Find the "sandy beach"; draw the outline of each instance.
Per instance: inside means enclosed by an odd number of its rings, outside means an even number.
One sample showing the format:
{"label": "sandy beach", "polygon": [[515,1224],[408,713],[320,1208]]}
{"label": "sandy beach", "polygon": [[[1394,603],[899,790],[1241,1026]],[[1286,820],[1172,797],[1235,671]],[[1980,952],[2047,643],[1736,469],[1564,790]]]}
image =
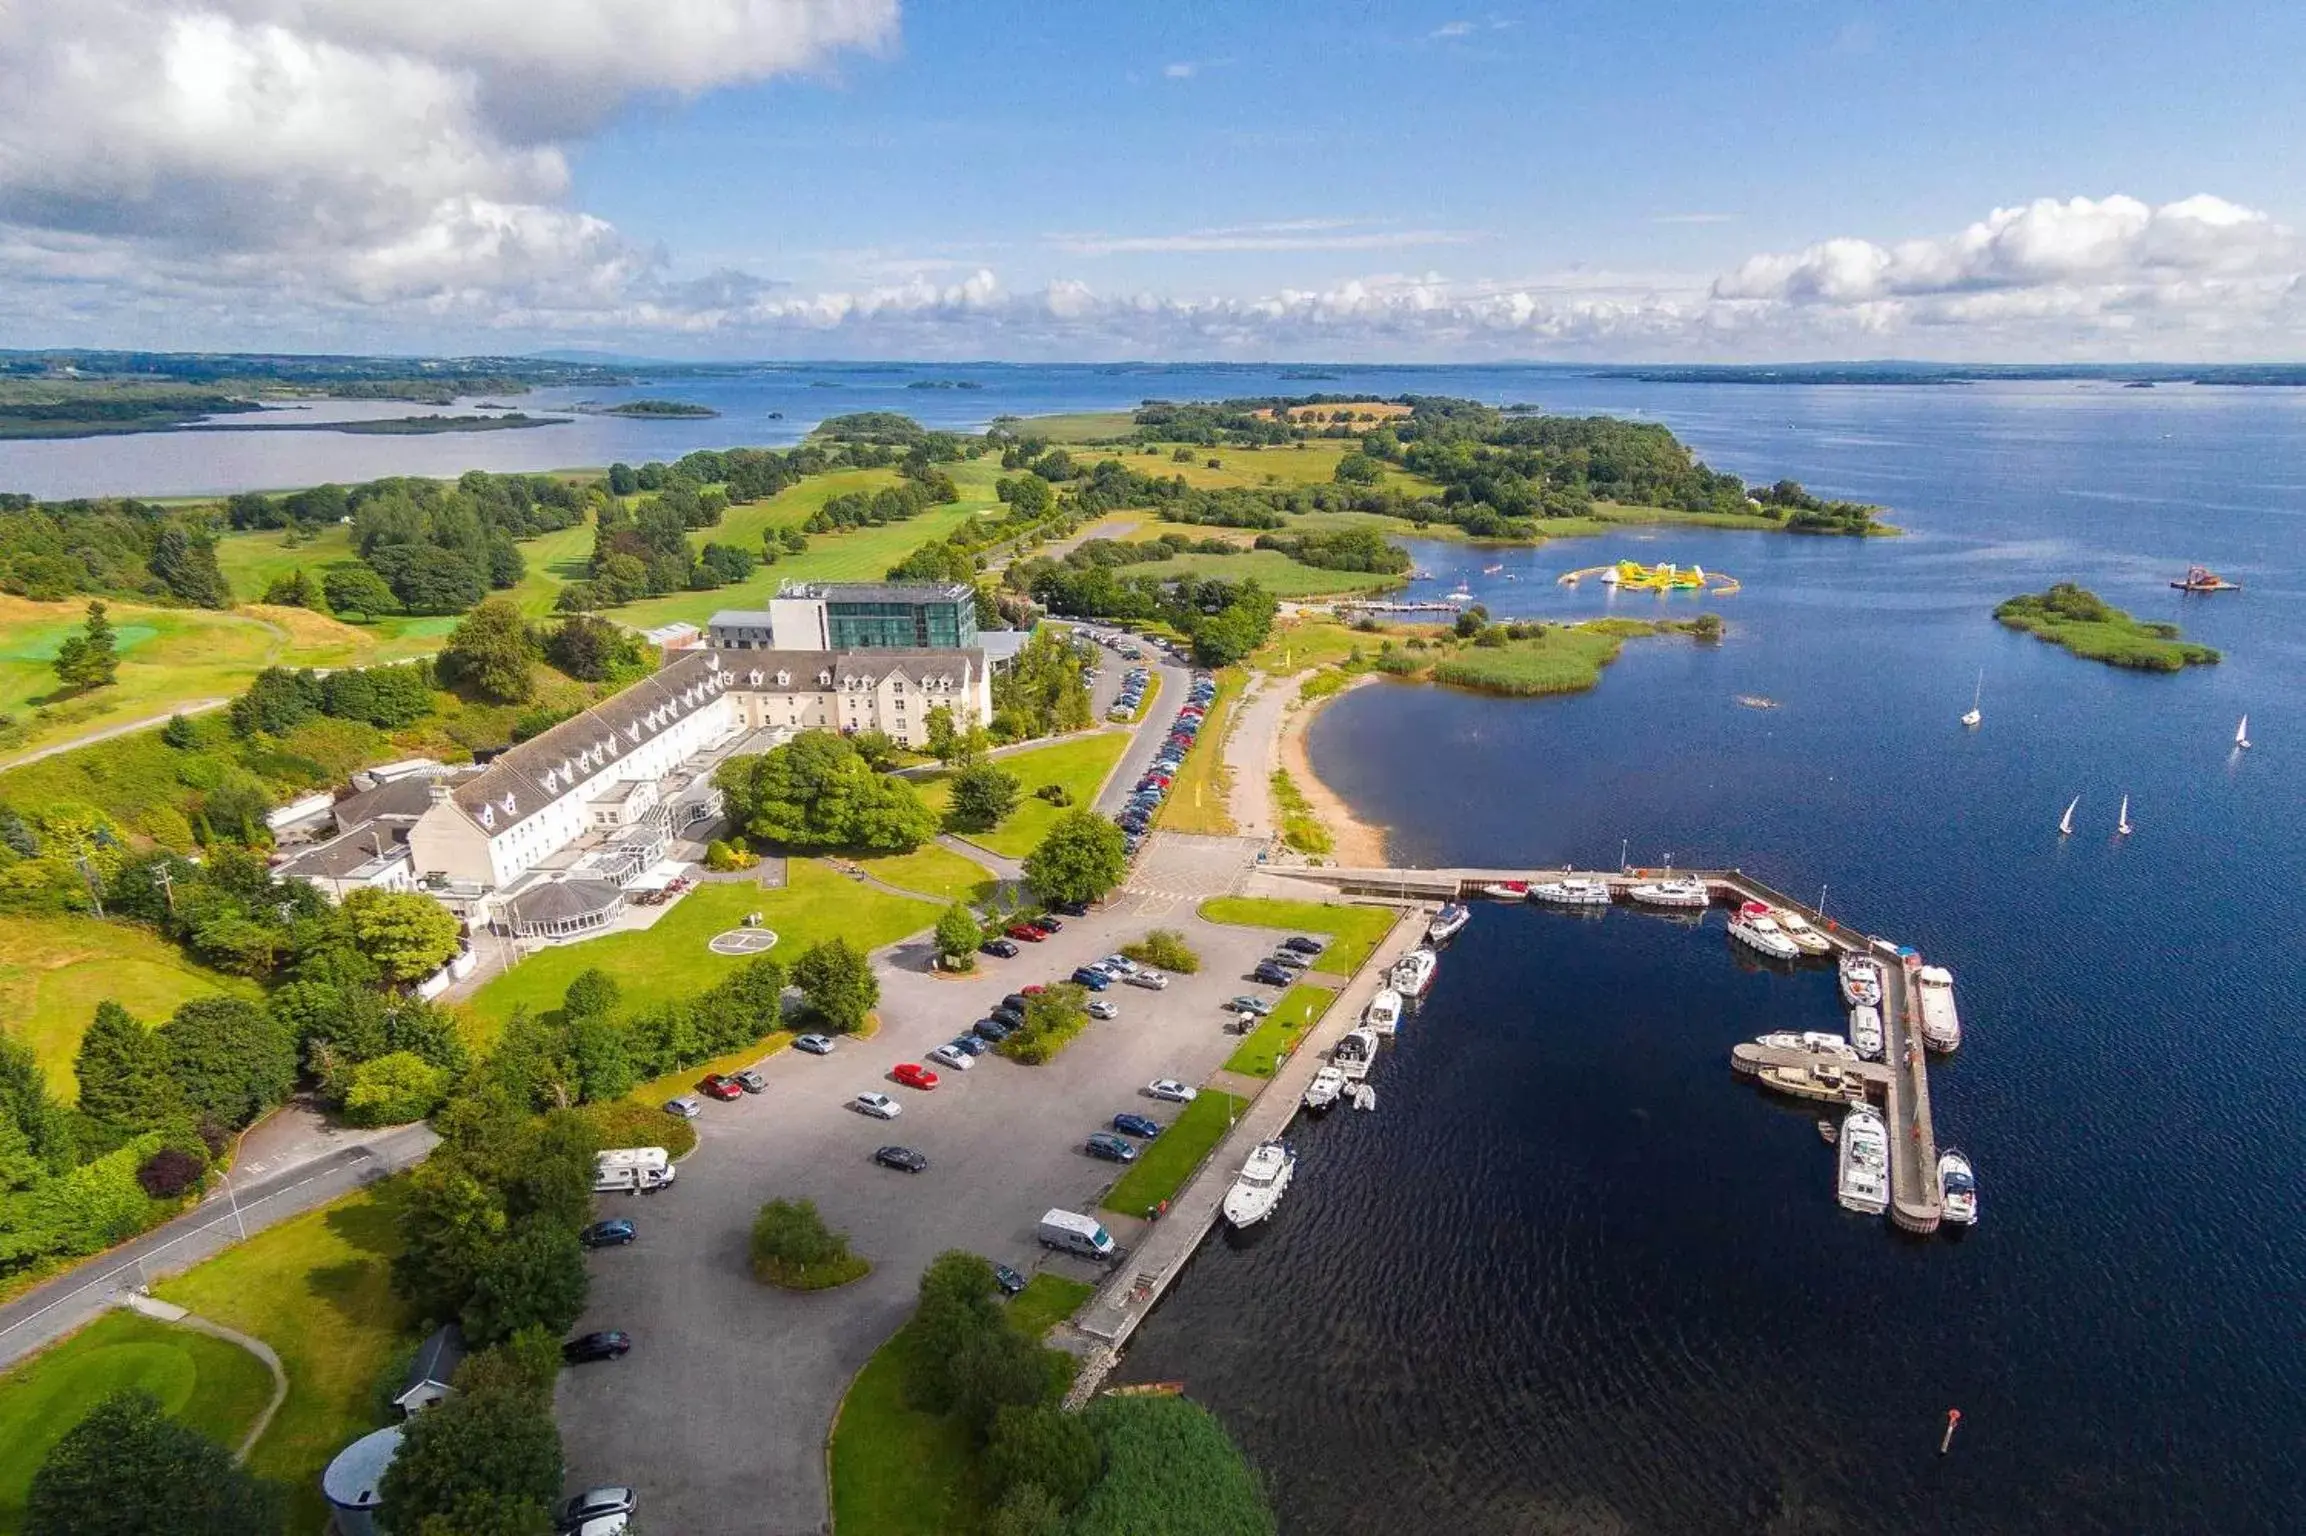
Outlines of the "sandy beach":
{"label": "sandy beach", "polygon": [[[1305,745],[1305,734],[1315,714],[1342,693],[1301,705],[1284,717],[1278,745],[1280,761],[1335,840],[1334,860],[1346,867],[1378,867],[1386,864],[1385,829],[1359,821],[1346,801],[1316,775]],[[1380,681],[1373,675],[1353,679],[1347,690]]]}

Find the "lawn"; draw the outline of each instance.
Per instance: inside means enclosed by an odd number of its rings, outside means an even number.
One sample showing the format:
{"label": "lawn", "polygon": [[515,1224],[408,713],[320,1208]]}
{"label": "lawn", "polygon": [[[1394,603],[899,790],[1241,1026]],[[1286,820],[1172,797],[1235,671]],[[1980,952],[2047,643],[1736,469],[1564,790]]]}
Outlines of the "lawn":
{"label": "lawn", "polygon": [[[939,1536],[958,1529],[973,1529],[984,1514],[974,1474],[974,1448],[966,1425],[956,1416],[929,1414],[907,1406],[901,1384],[915,1339],[909,1324],[876,1351],[846,1393],[833,1427],[828,1456],[835,1527],[846,1536]],[[1034,1275],[1025,1290],[1008,1303],[1013,1324],[1036,1338],[1076,1310],[1094,1290],[1089,1285],[1046,1273]]]}
{"label": "lawn", "polygon": [[1212,922],[1325,935],[1331,940],[1313,965],[1321,972],[1347,977],[1357,970],[1393,926],[1398,915],[1393,908],[1263,898],[1225,896],[1205,900],[1198,909],[1200,917]]}
{"label": "lawn", "polygon": [[98,1002],[110,997],[146,1023],[157,1023],[185,1001],[222,992],[254,998],[260,995],[254,983],[213,972],[188,960],[180,949],[138,926],[74,915],[0,917],[0,1015],[10,1034],[32,1046],[53,1092],[69,1103],[77,1096],[72,1062]]}
{"label": "lawn", "polygon": [[1231,773],[1224,761],[1224,742],[1230,723],[1230,714],[1244,684],[1245,674],[1235,666],[1216,672],[1217,690],[1204,716],[1202,728],[1188,752],[1156,817],[1161,829],[1179,832],[1231,835],[1236,829],[1229,812]]}
{"label": "lawn", "polygon": [[1079,444],[1126,438],[1134,431],[1134,412],[1120,411],[1055,414],[1028,418],[1015,429],[1023,434],[1055,444]]}
{"label": "lawn", "polygon": [[706,946],[712,935],[738,927],[746,913],[758,910],[780,941],[770,953],[789,966],[813,943],[840,935],[869,950],[929,927],[940,912],[936,905],[890,895],[839,874],[819,860],[795,858],[788,863],[788,886],[774,891],[746,882],[702,884],[681,898],[653,927],[543,949],[485,985],[467,1004],[475,1045],[490,1040],[517,1006],[544,1013],[558,1008],[570,982],[585,969],[600,968],[619,982],[628,1008],[687,996],[706,990],[743,959],[712,954]]}
{"label": "lawn", "polygon": [[908,854],[859,857],[852,861],[875,877],[897,887],[949,902],[979,903],[990,898],[996,883],[992,873],[975,861],[932,842]]}
{"label": "lawn", "polygon": [[[1129,746],[1130,736],[1118,730],[1079,733],[989,760],[1019,780],[1020,798],[1017,808],[992,831],[961,834],[973,842],[1001,855],[1020,859],[1033,851],[1054,823],[1068,809],[1093,808],[1100,788]],[[930,806],[943,816],[950,798],[950,772],[936,772],[913,779]],[[1064,809],[1036,797],[1034,791],[1048,784],[1062,785],[1072,800]]]}
{"label": "lawn", "polygon": [[1249,657],[1248,665],[1273,675],[1286,676],[1311,668],[1344,664],[1357,649],[1366,657],[1374,654],[1388,637],[1396,633],[1397,626],[1381,626],[1377,632],[1360,631],[1334,621],[1307,617],[1277,621],[1267,641]]}
{"label": "lawn", "polygon": [[1143,1216],[1173,1197],[1227,1133],[1248,1099],[1204,1087],[1155,1140],[1140,1144],[1139,1156],[1101,1201],[1103,1208],[1122,1215]]}
{"label": "lawn", "polygon": [[[259,530],[227,534],[217,541],[218,562],[237,603],[252,604],[278,579],[300,568],[318,581],[330,565],[356,559],[349,526],[333,525],[291,544],[284,530]],[[528,572],[510,594],[534,615],[549,612],[556,583],[548,572],[570,580],[569,560],[575,560],[574,576],[581,576],[592,547],[592,529],[589,523],[516,544]],[[433,652],[459,616],[388,616],[351,627],[375,649],[375,659],[399,659]],[[312,661],[299,664],[326,665],[331,663]],[[324,614],[313,616],[331,624]]]}
{"label": "lawn", "polygon": [[1217,577],[1236,582],[1254,579],[1273,597],[1288,599],[1374,591],[1398,586],[1403,578],[1373,572],[1323,569],[1302,564],[1279,551],[1268,549],[1229,555],[1189,554],[1124,568],[1127,577],[1168,581],[1190,576],[1199,579]]}
{"label": "lawn", "polygon": [[259,1233],[247,1242],[155,1288],[158,1296],[263,1340],[278,1353],[290,1385],[287,1399],[250,1459],[250,1469],[288,1486],[291,1531],[319,1531],[327,1518],[319,1487],[320,1472],[344,1445],[376,1426],[376,1388],[394,1360],[413,1340],[411,1321],[389,1285],[389,1262],[398,1248],[399,1186],[388,1181]]}
{"label": "lawn", "polygon": [[[1627,629],[1623,623],[1611,628],[1606,620],[1579,626],[1548,626],[1535,638],[1509,641],[1498,647],[1463,646],[1439,655],[1430,668],[1431,679],[1447,685],[1512,696],[1536,696],[1584,691],[1598,686],[1603,670],[1618,658]],[[1652,625],[1635,633],[1656,633],[1659,626]]]}
{"label": "lawn", "polygon": [[234,1450],[270,1398],[274,1383],[264,1363],[234,1344],[124,1311],[109,1312],[64,1341],[19,1363],[0,1382],[0,1533],[20,1531],[30,1483],[46,1453],[104,1398],[120,1390],[139,1389],[153,1394],[173,1417]]}
{"label": "lawn", "polygon": [[1320,1019],[1336,996],[1335,990],[1301,983],[1286,990],[1274,1008],[1225,1063],[1225,1070],[1259,1078],[1270,1077],[1307,1031]]}

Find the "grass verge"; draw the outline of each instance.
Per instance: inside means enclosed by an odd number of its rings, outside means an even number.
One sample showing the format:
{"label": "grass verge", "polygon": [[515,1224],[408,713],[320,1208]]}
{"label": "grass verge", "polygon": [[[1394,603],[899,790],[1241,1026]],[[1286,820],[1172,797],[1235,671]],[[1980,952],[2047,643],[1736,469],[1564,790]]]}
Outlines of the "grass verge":
{"label": "grass verge", "polygon": [[1335,850],[1334,839],[1316,815],[1314,809],[1286,769],[1276,769],[1270,779],[1270,791],[1279,813],[1284,842],[1293,850],[1311,855],[1327,854]]}
{"label": "grass verge", "polygon": [[908,854],[855,856],[847,860],[876,878],[891,885],[948,902],[957,901],[978,904],[990,899],[997,883],[987,868],[945,847],[930,842]]}
{"label": "grass verge", "polygon": [[1315,970],[1346,977],[1359,968],[1397,919],[1391,908],[1230,896],[1207,899],[1197,911],[1207,921],[1326,935],[1331,942],[1314,963]]}
{"label": "grass verge", "polygon": [[[1042,745],[992,758],[991,763],[1019,779],[1020,801],[1010,815],[990,831],[963,833],[969,840],[997,854],[1019,859],[1031,853],[1066,809],[1093,807],[1099,791],[1129,745],[1130,736],[1117,730],[1074,734]],[[952,774],[940,771],[914,779],[924,798],[941,817],[948,811]],[[1062,787],[1071,802],[1064,808],[1038,797],[1034,791],[1052,784]]]}
{"label": "grass verge", "polygon": [[1142,1145],[1139,1156],[1102,1200],[1102,1207],[1118,1214],[1142,1217],[1173,1197],[1226,1134],[1248,1099],[1206,1087],[1156,1139]]}
{"label": "grass verge", "polygon": [[1259,1078],[1271,1077],[1311,1027],[1320,1019],[1337,995],[1333,989],[1301,983],[1286,990],[1274,1008],[1225,1063],[1225,1070]]}
{"label": "grass verge", "polygon": [[1180,766],[1157,818],[1160,829],[1178,832],[1229,835],[1237,830],[1229,812],[1231,773],[1224,760],[1224,740],[1231,723],[1231,715],[1245,681],[1245,674],[1239,667],[1228,667],[1216,672],[1217,690],[1204,716],[1203,727]]}

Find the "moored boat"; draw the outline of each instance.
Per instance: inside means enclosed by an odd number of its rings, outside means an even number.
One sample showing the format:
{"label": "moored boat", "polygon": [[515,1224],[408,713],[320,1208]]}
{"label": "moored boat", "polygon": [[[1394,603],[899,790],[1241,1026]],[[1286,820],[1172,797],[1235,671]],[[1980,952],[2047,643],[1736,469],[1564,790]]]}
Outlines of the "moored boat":
{"label": "moored boat", "polygon": [[1869,1105],[1852,1105],[1845,1115],[1837,1145],[1838,1178],[1837,1197],[1845,1208],[1869,1214],[1881,1215],[1889,1206],[1888,1132],[1880,1114]]}
{"label": "moored boat", "polygon": [[1762,1085],[1774,1091],[1820,1102],[1862,1103],[1864,1087],[1844,1070],[1852,1064],[1845,1058],[1819,1053],[1801,1065],[1760,1067],[1754,1075]]}
{"label": "moored boat", "polygon": [[1430,987],[1438,968],[1438,957],[1431,949],[1421,948],[1413,950],[1396,963],[1389,976],[1389,986],[1404,998],[1421,997]]}
{"label": "moored boat", "polygon": [[1485,884],[1481,889],[1481,894],[1492,899],[1511,901],[1527,900],[1530,885],[1527,881],[1510,880]]}
{"label": "moored boat", "polygon": [[1534,884],[1529,887],[1528,895],[1531,900],[1542,903],[1567,906],[1608,906],[1612,900],[1610,888],[1605,881],[1570,878]]}
{"label": "moored boat", "polygon": [[1965,1154],[1949,1146],[1942,1150],[1938,1162],[1938,1172],[1943,1220],[1965,1226],[1975,1225],[1978,1219],[1978,1192],[1973,1170]]}
{"label": "moored boat", "polygon": [[1760,903],[1749,903],[1729,922],[1728,931],[1732,939],[1769,958],[1781,960],[1791,960],[1799,957],[1801,950],[1778,926],[1766,907],[1757,912],[1753,910]]}
{"label": "moored boat", "polygon": [[1237,1228],[1254,1225],[1268,1218],[1285,1192],[1293,1175],[1296,1158],[1284,1143],[1274,1141],[1259,1144],[1251,1153],[1223,1203],[1223,1213],[1228,1222]]}
{"label": "moored boat", "polygon": [[1879,963],[1866,956],[1845,952],[1838,963],[1840,987],[1845,1002],[1852,1006],[1879,1006],[1882,1000],[1882,981]]}
{"label": "moored boat", "polygon": [[1646,882],[1634,885],[1627,892],[1633,903],[1645,906],[1669,908],[1705,908],[1712,902],[1710,888],[1701,880],[1681,878]]}
{"label": "moored boat", "polygon": [[1932,1051],[1951,1052],[1961,1044],[1961,1030],[1952,992],[1953,980],[1949,971],[1943,967],[1923,966],[1916,973],[1919,1017],[1924,1044]]}
{"label": "moored boat", "polygon": [[1884,1050],[1884,1035],[1882,1021],[1879,1011],[1871,1005],[1859,1005],[1851,1009],[1849,1016],[1849,1039],[1861,1057],[1871,1060],[1881,1060]]}
{"label": "moored boat", "polygon": [[1303,1100],[1305,1108],[1316,1113],[1325,1111],[1334,1106],[1347,1084],[1344,1074],[1333,1066],[1325,1066],[1318,1070],[1307,1088]]}
{"label": "moored boat", "polygon": [[1396,1033],[1402,1016],[1404,1000],[1400,993],[1390,988],[1384,988],[1374,995],[1363,1014],[1362,1024],[1380,1037],[1391,1037]]}
{"label": "moored boat", "polygon": [[1367,1078],[1378,1049],[1378,1037],[1367,1028],[1355,1028],[1341,1037],[1332,1051],[1331,1065],[1347,1082],[1358,1082]]}
{"label": "moored boat", "polygon": [[1755,1044],[1780,1049],[1799,1050],[1856,1061],[1860,1053],[1849,1041],[1840,1036],[1825,1032],[1807,1031],[1770,1033],[1757,1037]]}
{"label": "moored boat", "polygon": [[1428,924],[1427,941],[1434,944],[1447,942],[1463,929],[1471,919],[1471,909],[1462,903],[1450,902],[1440,907]]}
{"label": "moored boat", "polygon": [[1797,913],[1783,909],[1771,909],[1770,914],[1783,934],[1804,954],[1819,955],[1830,953],[1834,946],[1828,938]]}

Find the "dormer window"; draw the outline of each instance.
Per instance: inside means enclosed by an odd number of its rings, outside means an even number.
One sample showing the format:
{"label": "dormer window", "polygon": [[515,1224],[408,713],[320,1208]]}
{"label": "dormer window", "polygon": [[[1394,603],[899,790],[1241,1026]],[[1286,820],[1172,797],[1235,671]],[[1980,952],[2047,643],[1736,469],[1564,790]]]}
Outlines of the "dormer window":
{"label": "dormer window", "polygon": [[502,799],[500,803],[505,814],[509,816],[517,813],[517,802],[514,794],[509,792]]}
{"label": "dormer window", "polygon": [[573,782],[575,775],[574,766],[570,760],[564,759],[560,766],[560,772],[563,779]]}
{"label": "dormer window", "polygon": [[832,682],[832,674],[828,671],[824,671],[819,674],[818,681],[820,687],[829,687]]}
{"label": "dormer window", "polygon": [[483,806],[480,811],[479,818],[484,828],[494,829],[495,821],[495,809],[491,806]]}
{"label": "dormer window", "polygon": [[[781,670],[776,675],[776,686],[780,689],[784,689],[790,686],[791,677],[789,671]],[[759,675],[756,674],[756,681]]]}

